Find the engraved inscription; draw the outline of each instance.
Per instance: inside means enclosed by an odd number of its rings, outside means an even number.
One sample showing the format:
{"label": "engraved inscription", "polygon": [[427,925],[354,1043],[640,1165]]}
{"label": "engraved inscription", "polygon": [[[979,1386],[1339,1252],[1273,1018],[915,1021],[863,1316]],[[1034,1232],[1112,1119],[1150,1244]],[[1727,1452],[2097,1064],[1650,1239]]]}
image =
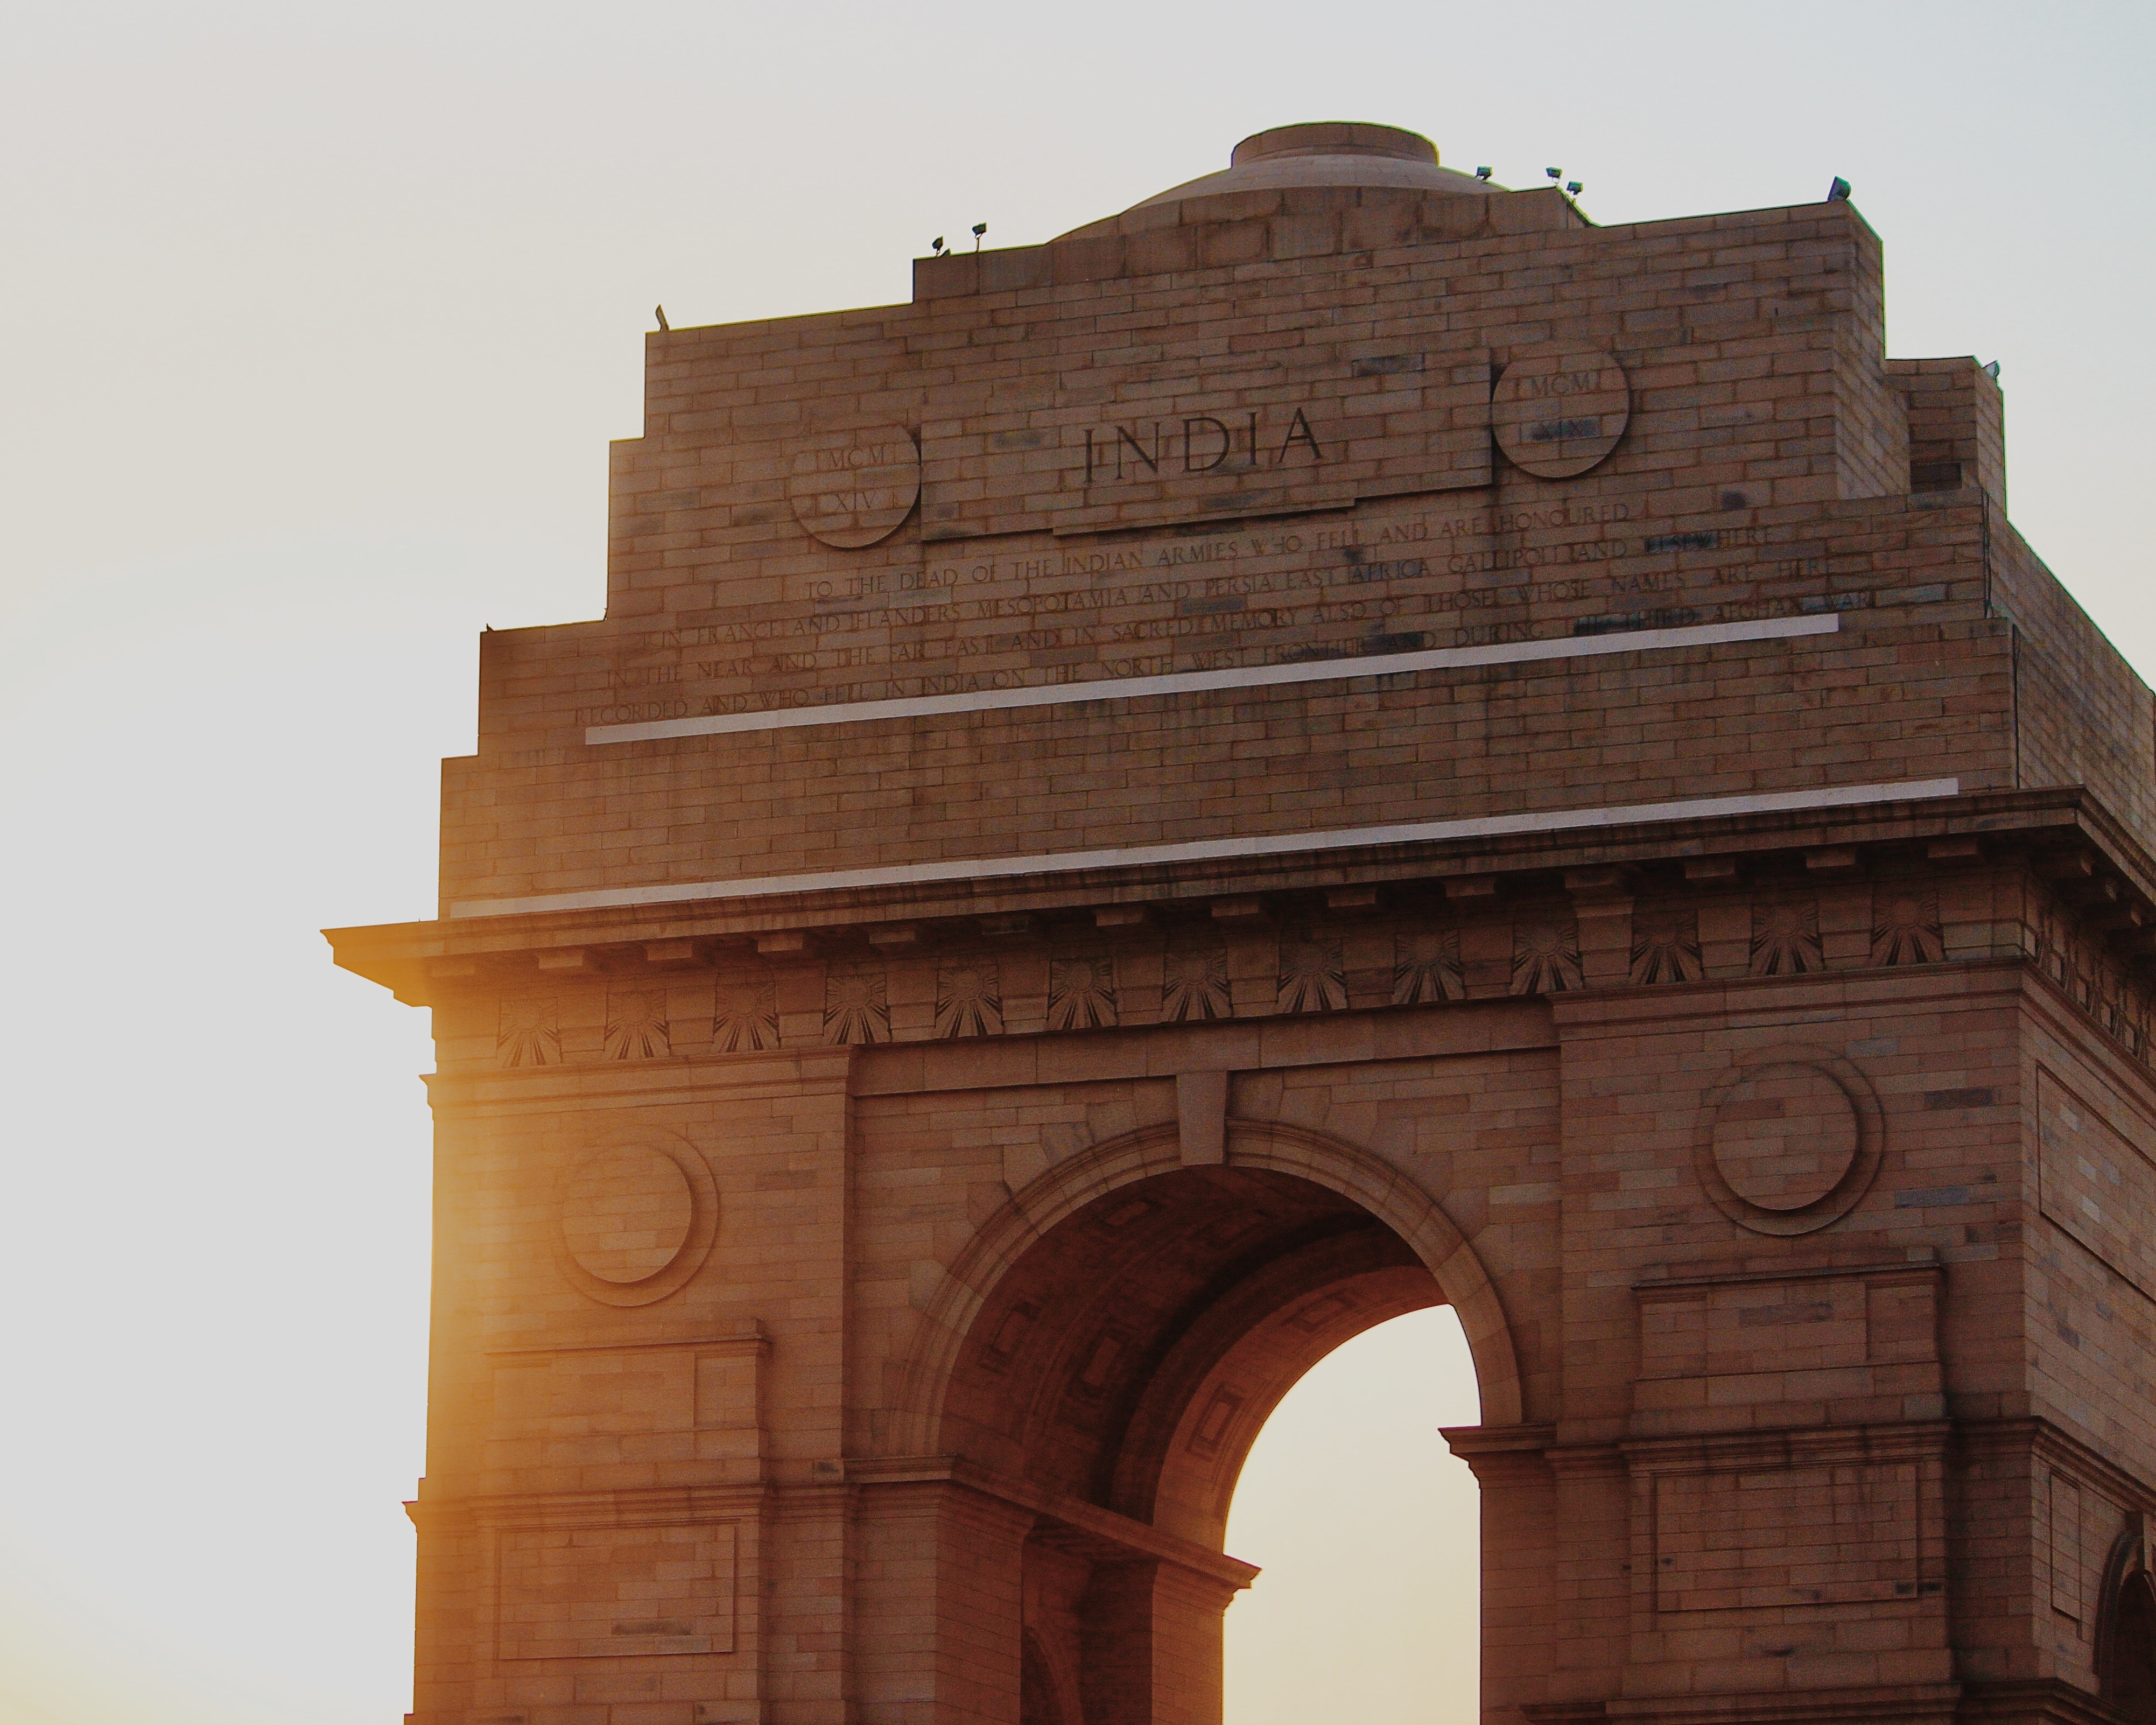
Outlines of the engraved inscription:
{"label": "engraved inscription", "polygon": [[[668,628],[626,629],[607,655],[607,699],[576,709],[578,725],[605,725],[1260,665],[1797,614],[1799,600],[1765,588],[1794,580],[1811,560],[1772,557],[1765,529],[1728,530],[1724,548],[1684,571],[1644,556],[1632,500],[1558,500],[1537,507],[1417,511],[1343,521],[1109,542],[963,552],[937,547],[920,565],[795,572],[765,602],[686,618]],[[1691,587],[1738,580],[1710,601],[1672,604]]]}
{"label": "engraved inscription", "polygon": [[[1365,499],[1486,485],[1491,469],[1488,350],[1471,348],[1393,357],[1406,362],[1373,367],[1308,341],[1263,353],[1218,353],[1171,367],[1075,368],[1057,377],[1052,401],[1030,408],[1024,426],[983,436],[972,403],[954,401],[942,413],[932,393],[922,429],[925,541],[1019,533],[1092,533],[1183,521],[1248,517],[1344,507]],[[1046,485],[1038,465],[1010,456],[1048,444],[1061,467],[1060,483]]]}
{"label": "engraved inscription", "polygon": [[921,476],[919,451],[910,432],[901,427],[882,426],[815,437],[796,449],[788,478],[787,494],[796,518],[812,536],[834,547],[855,548],[873,545],[895,531],[910,513],[919,494]]}
{"label": "engraved inscription", "polygon": [[1499,446],[1516,465],[1537,476],[1552,479],[1574,477],[1595,466],[1614,449],[1629,422],[1629,382],[1614,356],[1594,351],[1571,350],[1517,358],[1507,367],[1492,398],[1492,424]]}
{"label": "engraved inscription", "polygon": [[1164,462],[1168,474],[1240,474],[1259,469],[1322,464],[1327,456],[1304,406],[1284,409],[1236,411],[1226,408],[1227,418],[1205,414],[1082,428],[1083,484],[1087,486],[1160,476]]}

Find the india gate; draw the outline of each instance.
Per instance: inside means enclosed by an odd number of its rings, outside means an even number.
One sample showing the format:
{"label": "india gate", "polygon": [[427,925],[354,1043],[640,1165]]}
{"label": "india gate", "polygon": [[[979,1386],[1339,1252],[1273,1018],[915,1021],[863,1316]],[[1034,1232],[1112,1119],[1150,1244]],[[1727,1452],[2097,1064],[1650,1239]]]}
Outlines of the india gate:
{"label": "india gate", "polygon": [[920,259],[909,304],[650,335],[643,435],[614,448],[605,617],[483,637],[477,752],[444,763],[439,917],[332,933],[337,962],[434,1011],[437,1166],[428,1471],[419,1491],[416,1725],[1219,1725],[1223,1615],[1258,1572],[1223,1546],[1237,1472],[1269,1410],[1315,1361],[1381,1320],[1449,1303],[1473,1352],[1481,1422],[1442,1434],[1481,1484],[1482,1716],[1490,1725],[2156,1721],[2156,705],[2010,523],[1996,368],[1884,352],[1882,247],[1850,201],[1598,227],[1557,184],[1511,191],[1392,127],[1343,122],[1260,132],[1216,172],[1040,245]]}

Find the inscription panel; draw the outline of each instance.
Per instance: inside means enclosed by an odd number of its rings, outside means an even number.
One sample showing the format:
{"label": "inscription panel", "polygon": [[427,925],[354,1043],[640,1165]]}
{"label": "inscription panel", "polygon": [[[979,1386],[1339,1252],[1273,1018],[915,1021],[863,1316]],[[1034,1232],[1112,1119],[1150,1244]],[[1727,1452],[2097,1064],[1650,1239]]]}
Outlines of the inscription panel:
{"label": "inscription panel", "polygon": [[814,437],[795,449],[788,479],[788,498],[798,521],[812,536],[834,547],[857,548],[874,544],[893,532],[909,514],[920,490],[920,455],[910,433],[901,427],[881,426]]}
{"label": "inscription panel", "polygon": [[1024,426],[931,413],[922,426],[923,538],[932,541],[1043,531],[1062,533],[1345,507],[1359,499],[1486,485],[1491,477],[1491,356],[1480,348],[1443,352],[1414,351],[1352,357],[1334,352],[1288,365],[1250,355],[1064,375],[1049,403],[1026,414]]}
{"label": "inscription panel", "polygon": [[[1536,638],[1779,618],[1815,609],[1789,588],[1825,572],[1818,544],[1769,529],[1743,526],[1694,535],[1674,547],[1641,529],[1645,501],[1609,499],[1516,509],[1395,504],[1356,516],[1091,542],[927,549],[920,564],[786,576],[774,600],[677,614],[665,628],[629,628],[615,637],[575,723],[598,726],[1281,664],[1395,651],[1498,644]],[[1859,593],[1833,608],[1862,608],[1873,596]]]}
{"label": "inscription panel", "polygon": [[2040,1067],[2037,1075],[2040,1207],[2043,1214],[2145,1295],[2156,1298],[2156,1172],[2147,1154],[2051,1072]]}
{"label": "inscription panel", "polygon": [[1611,355],[1596,351],[1574,349],[1519,358],[1509,364],[1493,398],[1492,417],[1497,442],[1509,459],[1525,471],[1546,479],[1568,478],[1585,473],[1613,452],[1629,421],[1630,388],[1621,366]]}

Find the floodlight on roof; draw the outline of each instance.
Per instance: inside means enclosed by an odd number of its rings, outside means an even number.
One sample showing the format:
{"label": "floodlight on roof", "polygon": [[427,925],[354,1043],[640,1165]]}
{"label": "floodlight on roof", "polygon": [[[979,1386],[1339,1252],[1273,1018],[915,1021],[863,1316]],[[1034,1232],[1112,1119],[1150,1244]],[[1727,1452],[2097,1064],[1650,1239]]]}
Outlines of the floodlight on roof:
{"label": "floodlight on roof", "polygon": [[1837,175],[1831,180],[1827,198],[1829,202],[1846,201],[1851,198],[1851,189],[1850,182]]}

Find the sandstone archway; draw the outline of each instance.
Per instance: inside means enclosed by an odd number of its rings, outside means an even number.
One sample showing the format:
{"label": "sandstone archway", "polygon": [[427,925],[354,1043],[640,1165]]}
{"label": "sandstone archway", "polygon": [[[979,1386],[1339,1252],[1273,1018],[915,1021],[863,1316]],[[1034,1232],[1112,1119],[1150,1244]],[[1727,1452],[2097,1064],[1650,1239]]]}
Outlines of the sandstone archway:
{"label": "sandstone archway", "polygon": [[979,1230],[932,1299],[906,1380],[903,1430],[976,1489],[1018,1512],[991,1534],[975,1521],[963,1535],[983,1572],[1015,1573],[1019,1609],[989,1664],[1007,1667],[1024,1725],[1199,1725],[1219,1717],[1221,1611],[1254,1572],[1222,1552],[1229,1500],[1251,1445],[1281,1397],[1317,1362],[1358,1333],[1399,1314],[1445,1302],[1458,1309],[1476,1363],[1486,1416],[1518,1420],[1518,1373],[1502,1310],[1475,1255],[1435,1201],[1368,1153],[1335,1137],[1276,1122],[1229,1121],[1221,1163],[1186,1166],[1173,1128],[1142,1129],[1072,1158],[1030,1183]]}

